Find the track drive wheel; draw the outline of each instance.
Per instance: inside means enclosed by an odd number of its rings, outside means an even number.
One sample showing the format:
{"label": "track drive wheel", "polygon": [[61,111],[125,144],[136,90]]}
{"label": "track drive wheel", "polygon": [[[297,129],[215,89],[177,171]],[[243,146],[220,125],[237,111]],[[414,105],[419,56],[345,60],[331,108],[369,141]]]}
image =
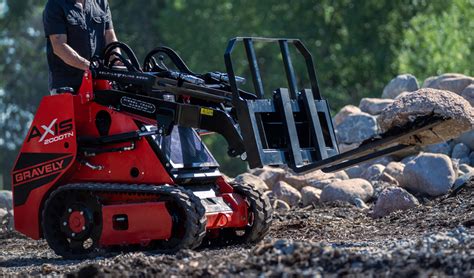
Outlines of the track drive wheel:
{"label": "track drive wheel", "polygon": [[99,249],[98,247],[102,225],[101,206],[96,196],[91,193],[86,191],[66,190],[59,189],[52,193],[45,203],[42,216],[42,222],[43,236],[56,254],[68,259],[80,259],[91,258],[99,255]]}
{"label": "track drive wheel", "polygon": [[233,244],[256,243],[263,239],[269,230],[272,222],[272,214],[273,210],[268,198],[261,190],[257,189],[254,185],[246,183],[232,183],[235,192],[244,197],[248,207],[248,216],[249,222],[245,228],[228,228],[222,230],[219,236],[219,240],[223,245]]}
{"label": "track drive wheel", "polygon": [[206,234],[207,219],[205,215],[205,209],[198,197],[194,195],[192,191],[179,187],[174,187],[167,198],[171,198],[166,204],[173,221],[173,223],[171,239],[156,241],[153,250],[160,253],[175,253],[182,249],[194,249],[201,245],[202,241]]}

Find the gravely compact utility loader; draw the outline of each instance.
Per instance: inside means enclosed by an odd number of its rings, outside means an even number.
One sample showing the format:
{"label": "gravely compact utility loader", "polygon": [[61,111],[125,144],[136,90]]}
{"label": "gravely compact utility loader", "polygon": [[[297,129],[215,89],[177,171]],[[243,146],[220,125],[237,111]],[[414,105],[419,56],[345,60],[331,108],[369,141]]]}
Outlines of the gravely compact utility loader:
{"label": "gravely compact utility loader", "polygon": [[[150,52],[141,66],[132,51],[123,43],[114,43],[108,46],[101,57],[94,57],[90,71],[85,72],[82,85],[76,93],[70,88],[61,88],[56,95],[43,97],[12,171],[15,226],[16,230],[34,239],[44,238],[56,253],[67,258],[81,258],[95,256],[109,250],[136,248],[171,253],[183,248],[196,248],[204,242],[231,243],[251,243],[261,240],[269,229],[272,219],[272,208],[266,196],[251,184],[230,183],[221,176],[218,164],[201,140],[199,132],[214,132],[222,135],[228,143],[227,151],[230,156],[239,156],[253,168],[268,165],[286,165],[298,173],[316,169],[335,171],[354,164],[411,147],[396,142],[439,123],[434,118],[409,128],[365,142],[358,149],[339,154],[328,104],[320,94],[311,55],[300,40],[286,39],[236,38],[229,42],[225,55],[226,72],[193,73],[171,48],[159,47]],[[266,98],[253,45],[255,41],[279,44],[288,87],[274,90],[271,98]],[[242,78],[235,75],[232,54],[237,43],[244,45],[255,91],[249,92],[238,88]],[[298,89],[289,49],[294,46],[305,61],[311,86],[307,89]]]}

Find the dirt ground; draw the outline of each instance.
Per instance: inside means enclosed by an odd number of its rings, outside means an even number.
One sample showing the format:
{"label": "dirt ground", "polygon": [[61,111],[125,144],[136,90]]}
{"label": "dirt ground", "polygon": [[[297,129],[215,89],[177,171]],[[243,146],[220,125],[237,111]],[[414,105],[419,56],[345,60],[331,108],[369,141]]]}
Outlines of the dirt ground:
{"label": "dirt ground", "polygon": [[76,277],[107,276],[136,276],[141,277],[162,275],[191,276],[304,276],[330,275],[399,276],[447,276],[474,277],[474,186],[472,182],[455,196],[422,201],[422,206],[411,210],[392,214],[382,219],[374,219],[369,216],[370,212],[347,205],[340,205],[335,207],[321,206],[295,209],[289,212],[276,212],[273,226],[270,233],[264,241],[254,246],[233,246],[222,248],[204,248],[200,250],[184,250],[175,255],[164,255],[138,252],[134,253],[114,254],[109,257],[83,261],[63,260],[55,255],[44,241],[34,241],[13,233],[0,235],[0,276],[18,275],[25,276],[46,274]]}

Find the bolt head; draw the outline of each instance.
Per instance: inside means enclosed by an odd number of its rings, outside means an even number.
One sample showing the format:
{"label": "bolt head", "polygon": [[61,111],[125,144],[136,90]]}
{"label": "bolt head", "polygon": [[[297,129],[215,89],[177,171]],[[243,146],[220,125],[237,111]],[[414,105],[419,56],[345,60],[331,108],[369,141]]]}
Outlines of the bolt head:
{"label": "bolt head", "polygon": [[82,211],[81,210],[80,215],[83,215],[85,213]]}
{"label": "bolt head", "polygon": [[84,225],[82,228],[83,231],[87,229],[86,228]]}
{"label": "bolt head", "polygon": [[76,237],[74,236],[77,234],[73,233],[71,235],[72,237]]}
{"label": "bolt head", "polygon": [[63,222],[63,226],[67,226],[67,222]]}
{"label": "bolt head", "polygon": [[72,209],[70,208],[68,208],[68,212],[71,213],[72,213]]}

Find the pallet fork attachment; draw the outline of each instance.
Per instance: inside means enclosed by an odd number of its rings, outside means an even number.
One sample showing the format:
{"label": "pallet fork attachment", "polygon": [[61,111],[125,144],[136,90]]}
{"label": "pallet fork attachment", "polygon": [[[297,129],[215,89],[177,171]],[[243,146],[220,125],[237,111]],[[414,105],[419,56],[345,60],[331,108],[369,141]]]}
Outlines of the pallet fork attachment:
{"label": "pallet fork attachment", "polygon": [[[379,138],[366,141],[356,149],[343,153],[339,153],[338,146],[332,121],[328,102],[322,98],[319,88],[311,54],[301,41],[296,39],[275,39],[246,37],[230,39],[225,54],[225,63],[233,98],[233,104],[236,108],[238,121],[246,150],[247,160],[251,168],[260,167],[267,165],[288,165],[294,172],[301,173],[321,169],[328,172],[340,170],[365,161],[411,148],[414,145],[398,144],[402,140],[435,126],[443,120],[438,118],[425,119],[420,123],[404,130],[382,134]],[[274,91],[272,99],[264,99],[265,94],[253,42],[266,43],[279,43],[283,64],[285,69],[288,88],[281,88]],[[244,44],[257,99],[248,99],[242,98],[235,77],[232,55],[236,45],[241,42]],[[311,86],[311,89],[298,89],[294,69],[289,51],[289,45],[293,45],[304,58]]]}

